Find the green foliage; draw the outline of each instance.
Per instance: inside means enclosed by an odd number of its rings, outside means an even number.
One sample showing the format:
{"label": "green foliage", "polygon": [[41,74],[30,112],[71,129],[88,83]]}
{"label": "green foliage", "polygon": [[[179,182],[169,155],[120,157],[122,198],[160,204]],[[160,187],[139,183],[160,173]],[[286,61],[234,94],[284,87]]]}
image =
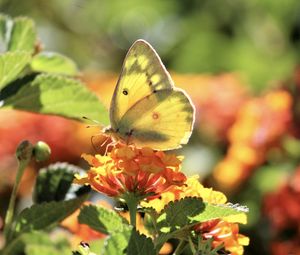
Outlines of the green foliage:
{"label": "green foliage", "polygon": [[26,17],[20,17],[13,19],[8,16],[4,15],[0,15],[0,33],[2,41],[2,51],[25,51],[31,54],[35,51],[34,50],[36,39],[36,30],[34,22],[30,19]]}
{"label": "green foliage", "polygon": [[41,255],[39,254],[48,255],[58,254],[63,255],[69,255],[71,254],[71,250],[70,247],[68,247],[56,248],[53,244],[49,245],[34,244],[30,244],[26,246],[25,253],[27,255]]}
{"label": "green foliage", "polygon": [[130,228],[126,228],[122,230],[124,231],[118,232],[116,232],[109,236],[105,244],[104,248],[103,255],[108,255],[112,254],[117,255],[122,255],[127,254],[125,250],[127,248],[131,233],[132,230]]}
{"label": "green foliage", "polygon": [[15,234],[19,235],[22,233],[31,231],[36,230],[40,230],[45,229],[49,227],[54,224],[58,223],[71,214],[86,200],[86,196],[82,196],[77,198],[66,201],[53,202],[37,204],[34,205],[29,208],[24,209],[18,216],[16,220]]}
{"label": "green foliage", "polygon": [[17,77],[22,71],[29,63],[30,59],[30,55],[26,52],[8,52],[1,55],[0,56],[0,89],[1,89],[7,85],[8,83],[17,78]]}
{"label": "green foliage", "polygon": [[71,254],[70,246],[66,241],[62,242],[56,241],[51,240],[48,233],[38,231],[28,233],[24,233],[19,236],[11,242],[9,244],[2,252],[3,255],[24,255],[22,254],[31,255],[36,255],[41,254],[45,255],[56,254],[67,255]]}
{"label": "green foliage", "polygon": [[4,106],[16,109],[25,110],[39,113],[60,115],[61,116],[74,119],[81,120],[83,116],[97,120],[101,123],[106,124],[108,123],[108,117],[105,109],[99,101],[95,94],[90,91],[78,80],[56,75],[43,74],[38,76],[29,84],[20,88],[18,92],[4,101]]}
{"label": "green foliage", "polygon": [[206,203],[205,204],[205,209],[200,214],[193,216],[189,217],[191,221],[202,222],[208,221],[214,219],[223,218],[238,215],[245,214],[246,209],[242,208],[244,207],[239,208],[238,206],[236,207],[233,205],[217,205]]}
{"label": "green foliage", "polygon": [[41,52],[33,57],[32,62],[31,60],[30,66],[33,71],[40,72],[52,73],[70,75],[76,75],[78,71],[77,67],[73,61],[69,58],[60,54],[53,52]]}
{"label": "green foliage", "polygon": [[15,19],[14,19],[12,24],[10,36],[9,37],[10,39],[8,43],[8,50],[11,51],[26,51],[33,54],[36,40],[36,31],[34,23],[31,19],[24,17],[20,17]]}
{"label": "green foliage", "polygon": [[0,54],[0,100],[3,100],[2,107],[11,108],[39,113],[57,115],[82,121],[82,117],[85,116],[91,119],[98,120],[101,124],[105,125],[109,124],[107,111],[98,99],[95,94],[90,91],[78,80],[66,77],[63,75],[76,75],[78,71],[74,62],[70,59],[60,54],[53,52],[42,52],[38,53],[34,51],[37,38],[35,24],[31,19],[23,17],[13,19],[7,16],[2,15],[0,18],[0,33],[2,41],[2,50],[7,52]]}
{"label": "green foliage", "polygon": [[191,218],[197,215],[201,215],[203,210],[205,210],[205,205],[200,198],[195,198],[189,197],[174,202],[170,202],[164,209],[158,219],[159,224],[158,225],[162,232],[170,232],[192,223]]}
{"label": "green foliage", "polygon": [[49,166],[40,170],[37,177],[34,190],[33,197],[34,202],[37,203],[47,202],[54,201],[59,201],[64,200],[72,184],[74,178],[74,174],[79,172],[83,170],[70,164],[64,163],[56,163]]}
{"label": "green foliage", "polygon": [[156,254],[154,245],[151,238],[147,238],[145,235],[141,234],[137,231],[134,229],[133,229],[130,237],[127,249],[127,254],[130,255],[135,255],[133,254],[140,255],[154,255]]}
{"label": "green foliage", "polygon": [[214,255],[225,254],[227,253],[223,252],[221,254],[221,250],[223,247],[223,245],[220,245],[215,248],[213,248],[213,238],[206,240],[204,240],[198,235],[196,239],[197,239],[198,242],[196,242],[195,252],[193,253],[204,255]]}
{"label": "green foliage", "polygon": [[89,226],[93,229],[102,233],[108,234],[112,234],[116,232],[123,232],[126,228],[127,230],[128,226],[124,221],[125,220],[114,211],[105,208],[100,206],[90,205],[81,208],[80,214],[78,218],[79,222],[83,224],[85,224]]}

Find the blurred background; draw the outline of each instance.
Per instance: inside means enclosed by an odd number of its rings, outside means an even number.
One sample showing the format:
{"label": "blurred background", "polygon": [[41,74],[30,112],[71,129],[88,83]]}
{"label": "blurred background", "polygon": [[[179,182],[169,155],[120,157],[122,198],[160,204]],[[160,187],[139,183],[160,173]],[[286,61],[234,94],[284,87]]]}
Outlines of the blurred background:
{"label": "blurred background", "polygon": [[[300,0],[275,1],[271,0],[186,0],[145,1],[131,0],[53,0],[49,1],[35,0],[20,1],[16,0],[1,0],[0,5],[1,13],[13,16],[29,16],[35,20],[39,37],[45,50],[60,52],[75,60],[81,71],[81,77],[90,88],[94,90],[108,107],[124,57],[129,47],[136,39],[143,38],[152,44],[162,59],[178,87],[184,88],[192,98],[197,110],[197,119],[194,132],[189,144],[176,153],[185,155],[184,171],[189,175],[198,175],[207,186],[223,191],[231,202],[236,202],[249,207],[249,223],[240,230],[251,238],[244,254],[300,254],[300,145],[299,136],[300,110],[299,106],[300,80]],[[16,164],[13,154],[18,142],[25,138],[32,141],[45,140],[53,150],[50,162],[65,161],[81,165],[80,155],[85,152],[94,152],[89,138],[100,130],[86,129],[85,125],[57,117],[44,116],[21,112],[0,110],[0,212],[3,217],[14,179]],[[34,178],[40,165],[33,165],[26,173],[19,193],[20,203],[29,200]]]}

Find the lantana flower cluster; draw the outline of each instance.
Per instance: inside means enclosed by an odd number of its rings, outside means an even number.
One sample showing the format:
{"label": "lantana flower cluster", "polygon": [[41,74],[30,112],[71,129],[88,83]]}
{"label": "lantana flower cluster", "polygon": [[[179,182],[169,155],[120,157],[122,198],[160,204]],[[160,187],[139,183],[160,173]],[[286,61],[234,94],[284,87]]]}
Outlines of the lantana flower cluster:
{"label": "lantana flower cluster", "polygon": [[246,179],[247,179],[254,169],[265,161],[268,150],[277,143],[282,136],[286,133],[290,126],[292,118],[292,97],[287,91],[281,90],[276,90],[268,93],[264,96],[260,98],[255,98],[248,101],[240,110],[237,116],[237,120],[229,130],[228,135],[228,139],[230,144],[226,156],[216,167],[213,174],[216,181],[222,189],[231,189],[238,186]]}
{"label": "lantana flower cluster", "polygon": [[[83,158],[88,161],[91,167],[85,176],[77,177],[77,183],[82,184],[89,184],[94,190],[112,197],[122,198],[125,193],[132,193],[143,198],[141,202],[141,206],[154,208],[158,213],[170,202],[186,197],[200,197],[205,202],[216,204],[225,204],[227,200],[224,194],[205,187],[199,182],[197,176],[187,177],[181,170],[182,157],[160,151],[156,151],[150,148],[137,148],[130,145],[118,144],[113,147],[112,151],[108,153],[104,156],[98,155],[93,156],[84,154]],[[216,247],[221,244],[224,244],[224,249],[234,255],[238,255],[243,254],[243,246],[248,245],[249,239],[239,233],[238,223],[246,223],[246,218],[245,214],[241,214],[226,218],[201,223],[195,227],[195,231],[204,239],[213,238],[213,246]]]}
{"label": "lantana flower cluster", "polygon": [[181,158],[174,155],[168,155],[161,151],[155,151],[150,148],[145,148],[139,149],[133,146],[128,146],[120,144],[117,144],[110,153],[105,156],[97,155],[93,156],[84,154],[83,157],[92,166],[88,172],[86,177],[80,179],[79,183],[88,183],[94,189],[109,196],[116,197],[120,197],[127,192],[134,193],[140,196],[144,196],[149,199],[154,198],[175,185],[180,187],[184,184],[186,177],[180,170]]}

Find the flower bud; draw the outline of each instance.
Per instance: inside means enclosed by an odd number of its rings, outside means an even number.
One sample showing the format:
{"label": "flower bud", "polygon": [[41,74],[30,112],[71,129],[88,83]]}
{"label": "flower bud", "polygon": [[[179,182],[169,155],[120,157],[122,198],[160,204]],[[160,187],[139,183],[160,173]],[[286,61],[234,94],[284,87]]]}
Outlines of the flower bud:
{"label": "flower bud", "polygon": [[41,162],[46,160],[49,159],[51,152],[51,150],[49,146],[45,142],[39,141],[34,145],[33,153],[35,158],[35,159],[37,162]]}

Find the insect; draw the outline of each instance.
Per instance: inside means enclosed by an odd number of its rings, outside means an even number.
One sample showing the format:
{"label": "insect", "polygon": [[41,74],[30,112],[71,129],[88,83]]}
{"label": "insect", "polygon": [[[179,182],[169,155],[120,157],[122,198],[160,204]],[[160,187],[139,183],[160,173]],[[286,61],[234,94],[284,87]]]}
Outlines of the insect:
{"label": "insect", "polygon": [[111,137],[116,141],[121,141],[127,144],[133,144],[139,147],[147,146],[157,150],[167,150],[180,148],[182,144],[186,144],[192,132],[195,112],[194,106],[189,97],[183,90],[176,88],[168,72],[161,61],[159,56],[149,43],[141,39],[134,42],[127,54],[124,61],[120,76],[113,94],[110,107],[110,120],[111,126],[104,129],[103,132]]}

